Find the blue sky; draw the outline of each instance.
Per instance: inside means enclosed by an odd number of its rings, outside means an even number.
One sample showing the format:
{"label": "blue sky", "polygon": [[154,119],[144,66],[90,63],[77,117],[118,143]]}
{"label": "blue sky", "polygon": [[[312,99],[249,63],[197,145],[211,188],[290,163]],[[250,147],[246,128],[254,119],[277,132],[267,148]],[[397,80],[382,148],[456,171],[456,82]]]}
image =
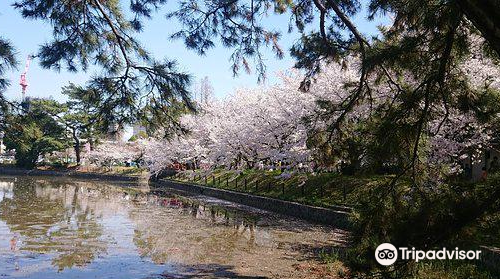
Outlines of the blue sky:
{"label": "blue sky", "polygon": [[[139,39],[157,59],[166,58],[177,60],[181,69],[191,74],[195,82],[207,75],[213,86],[217,97],[222,97],[239,87],[250,87],[257,86],[257,76],[253,74],[240,73],[239,77],[233,77],[229,58],[231,50],[218,46],[210,51],[204,56],[200,56],[193,51],[186,49],[180,40],[173,41],[169,39],[170,35],[181,27],[176,22],[165,18],[165,11],[159,11],[153,19],[146,22],[144,31],[139,35]],[[11,7],[13,0],[1,0],[0,5],[0,36],[10,40],[16,48],[19,62],[18,69],[7,74],[12,83],[4,95],[11,99],[20,99],[21,92],[19,84],[19,77],[24,68],[24,64],[28,54],[36,53],[40,45],[51,39],[51,27],[47,24],[40,21],[29,21],[22,18],[19,13]],[[64,71],[58,72],[41,68],[36,58],[31,65],[28,75],[28,96],[45,97],[52,97],[58,100],[65,100],[60,93],[61,87],[71,82],[78,84],[84,84],[92,74],[92,69],[88,72],[71,73]],[[297,33],[287,34],[288,18],[285,14],[281,16],[272,16],[266,19],[266,26],[270,26],[282,32],[280,44],[287,52],[285,58],[281,60],[276,59],[268,49],[263,55],[266,59],[268,84],[274,83],[273,73],[280,70],[285,70],[293,66],[294,61],[288,54],[288,50],[299,37]],[[386,19],[380,18],[374,22],[369,22],[360,15],[353,20],[363,34],[372,35],[377,33],[377,25]]]}

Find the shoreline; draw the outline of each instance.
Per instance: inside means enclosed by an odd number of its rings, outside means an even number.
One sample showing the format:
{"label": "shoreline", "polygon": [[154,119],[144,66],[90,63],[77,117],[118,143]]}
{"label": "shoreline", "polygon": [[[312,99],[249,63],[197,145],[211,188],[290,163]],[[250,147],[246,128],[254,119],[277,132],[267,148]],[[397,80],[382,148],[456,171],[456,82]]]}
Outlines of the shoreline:
{"label": "shoreline", "polygon": [[[348,207],[338,206],[330,208],[311,206],[295,202],[265,197],[228,190],[214,188],[192,184],[162,179],[158,181],[149,181],[149,185],[154,185],[212,197],[284,215],[293,217],[315,223],[332,226],[342,229],[349,229],[351,226],[349,219],[352,209]],[[148,181],[149,177],[111,174],[94,173],[92,172],[85,173],[74,171],[46,170],[27,170],[14,167],[10,167],[0,166],[0,175],[23,176],[37,176],[68,177],[86,179],[96,179],[108,181],[116,181],[131,182]]]}
{"label": "shoreline", "polygon": [[[253,195],[251,194],[197,185],[164,179],[156,181],[148,181],[149,177],[143,176],[137,176],[95,173],[85,173],[74,171],[46,170],[26,170],[13,167],[0,166],[0,176],[17,176],[21,175],[32,176],[40,176],[70,178],[124,182],[137,182],[144,181],[151,185],[161,188],[167,188],[181,191],[193,194],[198,194],[236,203],[279,214],[296,218],[313,223],[331,226],[337,228],[344,230],[349,230],[352,226],[349,218],[353,209],[347,207],[339,206],[328,208],[311,206],[289,201]],[[497,248],[482,246],[478,249],[482,250],[485,256],[480,259],[481,264],[484,265],[487,269],[499,272],[498,265],[500,262],[500,252]]]}
{"label": "shoreline", "polygon": [[137,182],[145,179],[147,181],[148,177],[139,176],[121,175],[113,174],[109,174],[90,172],[82,172],[67,170],[69,171],[53,170],[40,170],[36,169],[32,170],[28,170],[14,167],[10,167],[0,166],[0,175],[10,175],[14,176],[18,175],[31,176],[41,176],[64,177],[69,177],[85,179],[97,179],[109,181]]}
{"label": "shoreline", "polygon": [[330,208],[312,206],[290,201],[260,196],[228,190],[174,181],[165,179],[162,179],[151,183],[163,187],[170,188],[197,194],[204,195],[264,210],[276,213],[283,215],[297,218],[311,222],[326,225],[333,226],[340,229],[348,230],[352,227],[349,218],[353,209],[348,207],[338,206]]}

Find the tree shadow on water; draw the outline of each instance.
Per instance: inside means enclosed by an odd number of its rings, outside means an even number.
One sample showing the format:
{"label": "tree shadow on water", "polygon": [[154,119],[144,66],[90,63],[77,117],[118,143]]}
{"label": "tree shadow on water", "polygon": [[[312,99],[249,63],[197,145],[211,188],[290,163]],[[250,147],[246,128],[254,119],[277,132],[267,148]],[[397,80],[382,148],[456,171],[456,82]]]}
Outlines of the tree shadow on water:
{"label": "tree shadow on water", "polygon": [[[187,265],[175,266],[172,270],[168,270],[164,272],[159,276],[153,279],[166,278],[171,279],[212,278],[228,278],[251,279],[266,279],[269,277],[261,276],[254,276],[242,275],[237,273],[233,270],[234,266],[227,265],[211,264],[199,264],[197,265]],[[152,279],[154,278],[148,277],[147,279]]]}

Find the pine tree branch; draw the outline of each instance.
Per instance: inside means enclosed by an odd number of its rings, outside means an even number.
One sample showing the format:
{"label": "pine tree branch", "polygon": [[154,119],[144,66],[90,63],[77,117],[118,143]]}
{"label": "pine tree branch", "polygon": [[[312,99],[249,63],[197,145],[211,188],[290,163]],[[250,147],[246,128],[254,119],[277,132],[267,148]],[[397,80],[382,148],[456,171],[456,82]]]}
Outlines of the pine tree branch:
{"label": "pine tree branch", "polygon": [[320,0],[313,0],[314,3],[320,12],[320,32],[322,36],[325,45],[329,45],[329,43],[327,35],[325,29],[325,18],[327,11],[327,10],[323,4],[323,3],[320,2]]}
{"label": "pine tree branch", "polygon": [[105,19],[108,25],[117,39],[117,42],[119,46],[121,52],[128,68],[132,65],[128,57],[128,55],[123,42],[125,40],[124,39],[120,34],[115,26],[115,25],[109,16],[105,11],[100,2],[100,0],[93,0],[93,1],[96,5],[96,6]]}
{"label": "pine tree branch", "polygon": [[479,1],[475,0],[457,0],[457,2],[462,11],[487,40],[496,53],[500,56],[500,2],[497,0],[483,0]]}

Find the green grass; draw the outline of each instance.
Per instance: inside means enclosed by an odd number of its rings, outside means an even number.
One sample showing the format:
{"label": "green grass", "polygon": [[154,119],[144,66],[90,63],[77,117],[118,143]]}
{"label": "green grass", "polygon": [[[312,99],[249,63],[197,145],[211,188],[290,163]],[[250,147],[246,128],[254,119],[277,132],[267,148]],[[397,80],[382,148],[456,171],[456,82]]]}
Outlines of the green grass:
{"label": "green grass", "polygon": [[490,279],[499,278],[496,276],[500,275],[500,274],[495,274],[477,265],[472,262],[460,261],[454,261],[451,260],[447,261],[432,261],[422,262],[417,265],[415,275],[411,278],[420,279],[467,279],[471,278],[478,279]]}
{"label": "green grass", "polygon": [[178,173],[173,179],[180,181],[194,183],[219,188],[265,196],[317,206],[330,207],[337,205],[353,206],[357,204],[357,198],[361,194],[360,191],[366,191],[370,189],[370,185],[389,179],[389,176],[350,176],[340,175],[333,173],[320,173],[316,174],[306,173],[295,173],[289,177],[284,178],[280,177],[280,171],[251,170],[237,171],[217,169],[208,173],[199,170],[195,171],[190,170]]}

